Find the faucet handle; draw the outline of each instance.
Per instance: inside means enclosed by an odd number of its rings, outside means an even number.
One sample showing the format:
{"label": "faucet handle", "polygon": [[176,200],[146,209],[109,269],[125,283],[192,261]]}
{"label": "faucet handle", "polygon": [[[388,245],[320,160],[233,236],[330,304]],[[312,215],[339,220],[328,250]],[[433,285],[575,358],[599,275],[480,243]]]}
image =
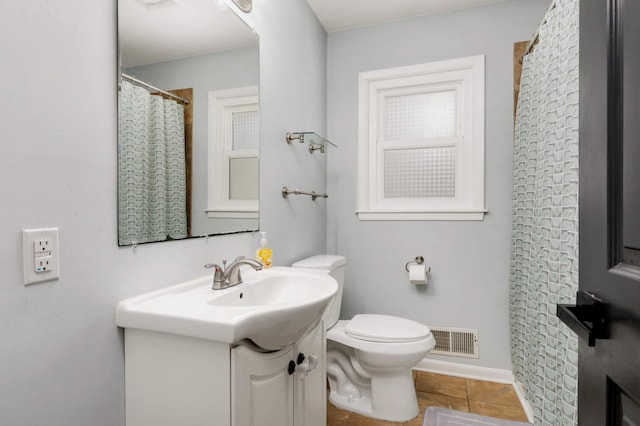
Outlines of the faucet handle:
{"label": "faucet handle", "polygon": [[[225,282],[225,278],[223,268],[222,268],[217,264],[210,263],[203,266],[206,268],[215,268],[213,281],[215,286],[220,283],[224,283]],[[223,266],[225,263],[225,261],[223,261]]]}

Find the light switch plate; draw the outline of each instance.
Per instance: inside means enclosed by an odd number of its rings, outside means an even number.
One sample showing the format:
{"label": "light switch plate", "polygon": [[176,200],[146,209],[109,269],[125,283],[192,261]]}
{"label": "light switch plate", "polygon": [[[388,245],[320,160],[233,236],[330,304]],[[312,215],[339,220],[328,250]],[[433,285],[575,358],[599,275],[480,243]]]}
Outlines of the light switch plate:
{"label": "light switch plate", "polygon": [[56,280],[60,278],[58,235],[58,228],[43,228],[41,229],[33,229],[23,230],[23,261],[24,285]]}

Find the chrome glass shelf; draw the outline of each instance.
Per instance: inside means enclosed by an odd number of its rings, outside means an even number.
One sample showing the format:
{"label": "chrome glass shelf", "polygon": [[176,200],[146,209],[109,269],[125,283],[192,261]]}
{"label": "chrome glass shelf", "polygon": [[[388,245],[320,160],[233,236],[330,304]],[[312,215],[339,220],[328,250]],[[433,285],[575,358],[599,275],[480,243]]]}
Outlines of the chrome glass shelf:
{"label": "chrome glass shelf", "polygon": [[319,135],[314,132],[288,132],[286,135],[286,141],[289,145],[292,141],[296,140],[300,143],[308,143],[308,148],[310,153],[317,151],[324,153],[327,146],[331,146],[337,148],[338,146],[327,139]]}

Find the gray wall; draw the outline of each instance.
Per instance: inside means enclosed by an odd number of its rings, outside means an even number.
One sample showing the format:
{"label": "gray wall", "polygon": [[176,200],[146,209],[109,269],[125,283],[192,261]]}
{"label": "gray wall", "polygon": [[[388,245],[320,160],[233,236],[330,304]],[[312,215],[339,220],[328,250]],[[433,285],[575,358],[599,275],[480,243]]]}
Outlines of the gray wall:
{"label": "gray wall", "polygon": [[[202,264],[242,254],[252,256],[259,243],[259,235],[247,234],[142,245],[135,249],[117,247],[116,212],[116,25],[114,1],[61,1],[0,2],[0,78],[7,83],[0,93],[0,193],[3,197],[0,223],[0,424],[14,426],[53,425],[121,426],[124,422],[124,366],[122,337],[114,322],[114,308],[118,300],[207,274]],[[261,228],[268,231],[276,265],[288,264],[306,254],[326,251],[326,221],[324,204],[307,199],[283,200],[278,191],[285,184],[324,190],[325,157],[315,157],[284,142],[284,133],[297,128],[326,131],[326,34],[305,2],[298,0],[272,0],[256,3],[251,18],[261,38],[261,101],[263,108],[261,124]],[[22,286],[21,229],[40,227],[60,227],[60,280],[28,287]],[[285,65],[296,56],[300,59],[293,68]]]}
{"label": "gray wall", "polygon": [[259,56],[258,47],[250,47],[189,58],[130,68],[125,72],[136,77],[165,89],[193,88],[193,115],[192,204],[191,208],[192,220],[192,235],[198,236],[257,228],[256,219],[208,219],[205,209],[208,203],[208,92],[212,91],[249,86],[259,86]]}
{"label": "gray wall", "polygon": [[[341,147],[328,153],[328,250],[348,257],[342,314],[345,319],[359,313],[380,313],[404,316],[429,325],[479,329],[480,360],[440,357],[444,360],[510,370],[508,311],[511,214],[511,166],[513,119],[513,42],[529,39],[543,16],[549,1],[516,0],[434,16],[429,16],[328,34],[328,138]],[[356,215],[356,176],[358,125],[358,72],[486,54],[486,206],[489,211],[483,222],[411,221],[403,222],[359,221]],[[432,268],[429,287],[420,288],[409,283],[404,264],[420,254]]]}

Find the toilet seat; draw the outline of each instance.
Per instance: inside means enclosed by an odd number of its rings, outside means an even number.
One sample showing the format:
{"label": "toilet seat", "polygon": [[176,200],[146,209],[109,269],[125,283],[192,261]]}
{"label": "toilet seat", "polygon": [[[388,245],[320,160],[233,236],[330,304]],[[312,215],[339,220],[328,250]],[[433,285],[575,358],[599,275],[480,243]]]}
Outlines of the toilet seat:
{"label": "toilet seat", "polygon": [[347,335],[356,339],[372,342],[389,343],[395,343],[412,342],[425,339],[430,333],[429,327],[408,319],[387,315],[365,314],[355,315],[344,328]]}
{"label": "toilet seat", "polygon": [[424,337],[406,341],[400,341],[386,342],[366,340],[352,336],[346,333],[345,329],[351,321],[349,320],[340,320],[332,327],[327,332],[327,339],[358,350],[367,351],[373,353],[395,355],[410,353],[417,351],[430,350],[435,346],[435,339],[430,331]]}

